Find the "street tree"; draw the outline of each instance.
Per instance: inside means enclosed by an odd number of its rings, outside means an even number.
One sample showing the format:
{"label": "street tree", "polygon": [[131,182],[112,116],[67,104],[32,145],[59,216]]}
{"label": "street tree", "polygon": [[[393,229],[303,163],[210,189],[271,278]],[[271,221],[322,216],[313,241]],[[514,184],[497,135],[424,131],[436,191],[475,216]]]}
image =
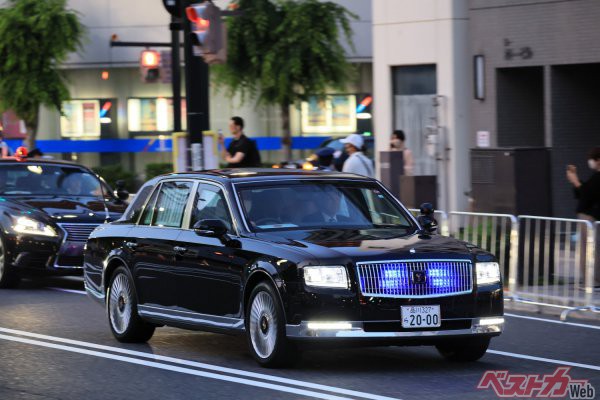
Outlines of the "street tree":
{"label": "street tree", "polygon": [[84,28],[79,21],[78,15],[74,11],[67,9],[66,0],[7,0],[4,8],[0,8],[0,110],[10,109],[25,122],[27,133],[26,144],[31,150],[35,145],[39,118],[40,106],[44,105],[62,112],[62,102],[69,99],[69,93],[63,72],[59,69],[70,53],[81,48]]}
{"label": "street tree", "polygon": [[355,16],[342,6],[332,2],[315,0],[238,0],[237,5],[243,14],[228,20],[228,57],[226,63],[215,68],[217,83],[226,86],[231,94],[242,93],[242,99],[255,98],[259,103],[279,106],[281,111],[283,140],[288,159],[291,155],[290,106],[306,99],[310,96],[324,97],[329,89],[343,89],[355,74],[341,41],[345,37],[353,48],[350,22]]}

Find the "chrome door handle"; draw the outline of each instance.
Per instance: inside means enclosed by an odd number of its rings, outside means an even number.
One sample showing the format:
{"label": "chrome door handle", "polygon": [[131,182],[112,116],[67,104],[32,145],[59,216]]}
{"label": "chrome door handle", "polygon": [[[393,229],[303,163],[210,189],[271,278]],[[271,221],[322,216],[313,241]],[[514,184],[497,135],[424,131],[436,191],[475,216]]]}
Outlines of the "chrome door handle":
{"label": "chrome door handle", "polygon": [[127,247],[130,249],[135,249],[138,245],[137,243],[133,242],[126,242],[125,245]]}
{"label": "chrome door handle", "polygon": [[173,249],[173,251],[179,254],[182,254],[186,252],[187,250],[187,248],[178,246],[174,246]]}

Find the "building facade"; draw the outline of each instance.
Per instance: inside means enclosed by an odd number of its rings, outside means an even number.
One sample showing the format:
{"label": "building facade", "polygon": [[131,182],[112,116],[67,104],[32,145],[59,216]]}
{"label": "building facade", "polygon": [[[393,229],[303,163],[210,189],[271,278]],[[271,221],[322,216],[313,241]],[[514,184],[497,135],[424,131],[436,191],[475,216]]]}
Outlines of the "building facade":
{"label": "building facade", "polygon": [[[536,0],[471,0],[469,4],[470,44],[471,55],[480,57],[480,89],[482,96],[471,96],[471,108],[472,128],[470,146],[475,148],[480,145],[503,149],[543,148],[547,153],[547,173],[541,170],[533,176],[527,177],[535,166],[530,166],[520,170],[517,175],[529,179],[542,189],[533,194],[540,201],[550,195],[549,210],[555,216],[574,217],[576,204],[571,187],[565,177],[566,165],[575,163],[583,180],[590,174],[586,161],[588,150],[600,145],[600,30],[597,25],[600,20],[600,2],[593,0],[562,1]],[[486,181],[485,175],[472,182],[477,185]],[[490,139],[481,141],[483,135]],[[480,136],[480,144],[477,139],[478,131]]]}
{"label": "building facade", "polygon": [[468,150],[470,139],[469,115],[470,71],[468,40],[468,2],[461,0],[378,0],[373,2],[373,65],[375,109],[374,114],[374,127],[377,151],[389,150],[389,139],[393,130],[400,129],[406,133],[408,147],[415,157],[415,175],[437,175],[437,199],[432,199],[440,209],[466,209],[468,202],[469,178]]}

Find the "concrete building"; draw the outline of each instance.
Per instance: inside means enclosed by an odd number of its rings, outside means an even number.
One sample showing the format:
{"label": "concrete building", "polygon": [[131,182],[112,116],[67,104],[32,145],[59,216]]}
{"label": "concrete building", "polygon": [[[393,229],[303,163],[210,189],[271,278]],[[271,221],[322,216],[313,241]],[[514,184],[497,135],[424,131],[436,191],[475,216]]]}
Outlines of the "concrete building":
{"label": "concrete building", "polygon": [[378,0],[373,2],[373,66],[375,107],[374,114],[374,130],[376,134],[376,147],[378,151],[388,150],[390,133],[396,129],[403,129],[407,136],[407,146],[413,151],[416,161],[415,175],[437,175],[438,189],[438,199],[432,199],[440,209],[462,210],[467,208],[469,185],[469,155],[468,150],[471,136],[469,124],[470,67],[468,31],[468,4],[466,0]]}
{"label": "concrete building", "polygon": [[[169,82],[143,83],[140,78],[139,59],[142,48],[109,47],[111,36],[116,34],[120,40],[135,42],[170,42],[170,32],[168,28],[170,17],[159,0],[105,0],[101,1],[69,0],[69,6],[80,14],[82,23],[87,27],[87,36],[83,51],[72,55],[64,66],[73,101],[66,105],[67,118],[61,118],[58,112],[42,109],[38,140],[64,140],[79,141],[105,139],[126,139],[139,138],[148,139],[149,144],[169,138],[172,130],[171,86]],[[210,125],[212,130],[222,129],[226,134],[229,119],[233,114],[245,117],[247,135],[259,137],[280,136],[281,124],[277,107],[257,107],[251,100],[244,103],[238,98],[230,98],[211,82]],[[346,44],[349,59],[358,65],[359,77],[344,93],[331,93],[359,100],[361,95],[371,94],[371,1],[337,0],[360,18],[352,23],[354,34],[354,50]],[[127,169],[135,170],[143,180],[144,166],[149,163],[172,161],[170,151],[124,153],[116,152],[96,152],[64,153],[58,156],[77,160],[89,166],[94,166],[120,163]],[[300,109],[293,108],[291,124],[294,135],[330,137],[331,133],[326,127],[303,128],[303,121],[309,119]],[[278,159],[279,152],[265,152],[263,159]],[[214,1],[219,7],[226,8],[228,0]],[[346,135],[355,131],[342,129],[333,134]],[[316,104],[317,114],[322,111]],[[185,97],[185,86],[181,94]],[[18,128],[18,124],[7,124]],[[102,115],[103,108],[109,109]]]}
{"label": "concrete building", "polygon": [[[590,173],[586,163],[587,152],[594,146],[600,146],[600,32],[598,25],[600,19],[600,4],[597,0],[559,1],[529,0],[471,0],[469,6],[470,36],[470,49],[472,56],[482,56],[483,70],[483,98],[471,100],[472,130],[469,146],[477,147],[476,132],[489,132],[489,147],[510,148],[535,147],[548,149],[548,174],[541,173],[530,179],[542,180],[544,191],[530,194],[542,202],[547,195],[551,197],[549,205],[553,215],[571,217],[575,216],[575,202],[571,187],[565,179],[566,164],[576,164],[582,179]],[[528,174],[530,167],[518,172],[522,176]]]}

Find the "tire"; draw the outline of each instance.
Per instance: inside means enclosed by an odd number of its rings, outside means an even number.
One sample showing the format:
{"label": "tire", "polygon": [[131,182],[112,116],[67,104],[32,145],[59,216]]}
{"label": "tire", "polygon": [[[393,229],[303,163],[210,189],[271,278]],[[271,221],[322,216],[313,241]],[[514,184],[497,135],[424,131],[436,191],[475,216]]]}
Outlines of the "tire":
{"label": "tire", "polygon": [[138,315],[137,302],[137,298],[132,280],[124,267],[118,267],[115,271],[111,279],[107,294],[107,311],[110,328],[114,336],[118,341],[126,343],[140,343],[148,341],[153,335],[156,327],[146,322]]}
{"label": "tire", "polygon": [[255,360],[263,367],[271,368],[291,366],[298,361],[300,354],[296,346],[286,338],[286,323],[283,308],[275,289],[271,284],[262,281],[252,291],[247,305],[245,323],[248,346]]}
{"label": "tire", "polygon": [[490,339],[489,337],[485,338],[479,338],[471,338],[455,340],[441,343],[435,346],[442,356],[450,361],[463,362],[471,362],[476,361],[483,357],[489,347]]}
{"label": "tire", "polygon": [[7,262],[6,257],[4,244],[2,239],[0,236],[0,289],[8,289],[15,288],[19,285],[20,281],[20,276],[16,272],[12,271],[10,267]]}

